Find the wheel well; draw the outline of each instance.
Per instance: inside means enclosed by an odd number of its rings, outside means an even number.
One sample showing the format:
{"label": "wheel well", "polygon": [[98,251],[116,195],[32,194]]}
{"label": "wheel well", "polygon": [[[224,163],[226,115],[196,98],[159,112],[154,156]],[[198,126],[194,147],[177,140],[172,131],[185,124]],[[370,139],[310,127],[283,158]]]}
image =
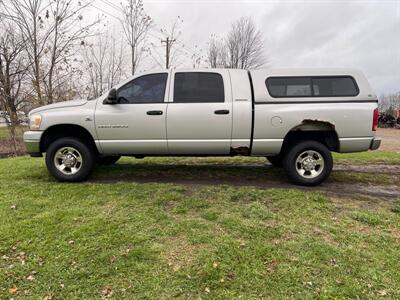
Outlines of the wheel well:
{"label": "wheel well", "polygon": [[323,144],[331,151],[337,151],[339,148],[339,140],[334,125],[328,122],[320,121],[304,120],[301,124],[291,129],[286,135],[282,146],[281,153],[295,144],[301,141],[308,140],[312,140],[317,141]]}
{"label": "wheel well", "polygon": [[71,137],[80,139],[83,142],[92,147],[93,150],[97,152],[97,148],[93,138],[91,134],[84,128],[78,125],[70,124],[62,124],[58,125],[55,125],[46,129],[41,138],[40,145],[40,152],[46,152],[50,144],[56,140],[63,137]]}

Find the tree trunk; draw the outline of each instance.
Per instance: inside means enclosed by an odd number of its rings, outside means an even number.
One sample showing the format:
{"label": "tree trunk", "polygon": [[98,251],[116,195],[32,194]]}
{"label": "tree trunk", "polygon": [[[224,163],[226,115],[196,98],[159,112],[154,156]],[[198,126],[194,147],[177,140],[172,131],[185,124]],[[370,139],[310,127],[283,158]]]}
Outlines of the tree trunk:
{"label": "tree trunk", "polygon": [[15,107],[11,107],[8,109],[8,113],[10,118],[10,122],[7,123],[10,134],[11,141],[12,147],[12,151],[15,157],[18,153],[17,128],[19,122],[17,112]]}
{"label": "tree trunk", "polygon": [[136,68],[135,63],[135,48],[133,44],[131,47],[131,52],[132,68],[132,75],[134,75],[136,70],[134,69]]}

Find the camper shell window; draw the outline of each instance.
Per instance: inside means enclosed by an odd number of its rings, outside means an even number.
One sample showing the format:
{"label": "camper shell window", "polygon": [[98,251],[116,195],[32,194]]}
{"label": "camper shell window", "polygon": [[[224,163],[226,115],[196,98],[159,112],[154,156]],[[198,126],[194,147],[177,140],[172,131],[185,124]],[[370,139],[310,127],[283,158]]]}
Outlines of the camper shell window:
{"label": "camper shell window", "polygon": [[348,97],[357,96],[359,93],[359,89],[356,82],[353,77],[349,76],[305,76],[303,77],[270,77],[266,79],[266,86],[269,93],[272,97],[277,98],[306,97]]}

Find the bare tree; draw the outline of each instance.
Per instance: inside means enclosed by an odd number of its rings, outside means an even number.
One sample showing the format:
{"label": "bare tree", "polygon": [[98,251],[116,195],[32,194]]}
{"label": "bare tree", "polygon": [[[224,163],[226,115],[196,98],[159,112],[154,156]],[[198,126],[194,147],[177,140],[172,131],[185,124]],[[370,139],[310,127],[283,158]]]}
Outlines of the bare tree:
{"label": "bare tree", "polygon": [[396,92],[398,93],[392,93],[382,94],[379,98],[378,107],[379,105],[379,111],[385,113],[389,114],[393,114],[394,111],[399,111],[400,109],[400,92]]}
{"label": "bare tree", "polygon": [[69,77],[69,74],[61,74],[61,70],[65,69],[65,65],[68,64],[68,60],[73,54],[72,48],[81,40],[88,35],[89,28],[97,22],[83,26],[79,23],[83,18],[81,12],[91,3],[90,1],[58,0],[0,0],[4,11],[2,15],[15,23],[21,32],[23,37],[26,42],[26,53],[30,63],[30,77],[37,96],[37,101],[39,105],[55,102],[54,96],[58,86],[62,86],[62,80],[63,76]]}
{"label": "bare tree", "polygon": [[43,74],[43,81],[47,103],[52,103],[56,100],[55,96],[60,93],[59,89],[65,85],[65,83],[69,81],[71,73],[74,69],[70,67],[70,60],[76,53],[78,49],[77,45],[84,43],[84,39],[89,36],[89,31],[98,21],[91,22],[82,26],[78,23],[83,20],[82,11],[89,6],[91,2],[87,2],[67,0],[53,0],[48,10],[46,10],[45,18],[48,19],[48,27],[52,28],[52,33],[48,41],[45,49],[48,54],[46,58],[47,62],[46,73]]}
{"label": "bare tree", "polygon": [[251,18],[247,17],[243,17],[231,24],[231,28],[226,38],[223,42],[219,42],[214,39],[210,40],[208,52],[208,60],[211,67],[221,66],[229,68],[250,69],[254,69],[262,67],[267,62],[263,53],[263,45],[261,31],[257,30],[255,25]]}
{"label": "bare tree", "polygon": [[9,0],[7,1],[1,0],[4,11],[4,16],[13,21],[20,30],[26,43],[26,52],[31,64],[31,79],[37,95],[39,104],[43,106],[42,92],[40,83],[41,79],[40,67],[40,63],[43,51],[44,51],[46,42],[50,35],[51,31],[49,30],[42,33],[43,23],[43,19],[39,16],[44,11],[42,0]]}
{"label": "bare tree", "polygon": [[0,103],[3,110],[7,112],[7,116],[5,116],[12,140],[13,150],[16,155],[17,151],[16,128],[19,123],[18,110],[25,98],[22,94],[23,86],[23,81],[27,71],[28,65],[23,53],[25,45],[25,41],[12,26],[10,23],[3,20],[0,24],[1,27],[0,32]]}
{"label": "bare tree", "polygon": [[83,59],[88,79],[88,83],[86,87],[87,95],[88,98],[95,98],[101,96],[106,91],[121,81],[125,74],[124,65],[125,65],[123,47],[123,43],[118,43],[114,37],[114,35],[107,34],[102,36],[97,37],[94,44],[84,45]]}
{"label": "bare tree", "polygon": [[226,46],[225,41],[214,36],[212,36],[209,42],[207,56],[207,60],[211,68],[226,67],[227,67],[227,50]]}
{"label": "bare tree", "polygon": [[211,68],[217,68],[218,64],[219,56],[219,48],[215,40],[213,39],[211,39],[209,43],[207,57],[208,57],[208,61],[210,65]]}
{"label": "bare tree", "polygon": [[145,45],[148,33],[152,25],[152,19],[148,16],[144,10],[143,1],[141,0],[126,0],[127,4],[122,6],[123,17],[120,21],[122,25],[124,32],[126,40],[130,46],[131,58],[131,74],[134,75],[139,66],[141,60],[145,51]]}
{"label": "bare tree", "polygon": [[192,53],[190,57],[193,69],[199,68],[204,60],[205,60],[204,56],[202,52],[204,51],[196,45],[195,44],[194,49],[195,51]]}
{"label": "bare tree", "polygon": [[263,50],[262,35],[260,31],[256,29],[254,22],[248,17],[243,17],[234,23],[233,23],[230,31],[227,37],[228,59],[228,63],[231,68],[249,69],[250,68],[258,68],[265,64],[265,59],[263,55]]}

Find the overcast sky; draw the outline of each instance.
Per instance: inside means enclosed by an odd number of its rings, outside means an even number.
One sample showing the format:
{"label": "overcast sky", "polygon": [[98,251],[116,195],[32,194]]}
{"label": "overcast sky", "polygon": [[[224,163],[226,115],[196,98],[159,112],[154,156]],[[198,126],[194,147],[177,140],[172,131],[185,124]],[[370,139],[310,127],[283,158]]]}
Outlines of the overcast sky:
{"label": "overcast sky", "polygon": [[[183,21],[179,40],[181,44],[176,44],[182,62],[181,66],[191,67],[189,54],[185,60],[185,53],[206,52],[207,43],[212,33],[222,37],[229,29],[231,23],[242,16],[250,16],[263,34],[265,53],[271,67],[347,67],[361,69],[367,76],[376,93],[400,91],[400,0],[357,1],[355,0],[341,1],[316,0],[290,1],[250,0],[144,0],[145,10],[153,19],[155,23],[151,38],[159,50],[141,67],[154,68],[158,65],[153,61],[162,59],[161,44],[157,37],[163,37],[160,28],[169,28],[178,15]],[[108,20],[113,23],[117,14],[112,6],[118,4],[122,0],[95,0],[94,5],[98,8],[109,14]],[[92,7],[92,13],[96,13],[96,8]]]}

